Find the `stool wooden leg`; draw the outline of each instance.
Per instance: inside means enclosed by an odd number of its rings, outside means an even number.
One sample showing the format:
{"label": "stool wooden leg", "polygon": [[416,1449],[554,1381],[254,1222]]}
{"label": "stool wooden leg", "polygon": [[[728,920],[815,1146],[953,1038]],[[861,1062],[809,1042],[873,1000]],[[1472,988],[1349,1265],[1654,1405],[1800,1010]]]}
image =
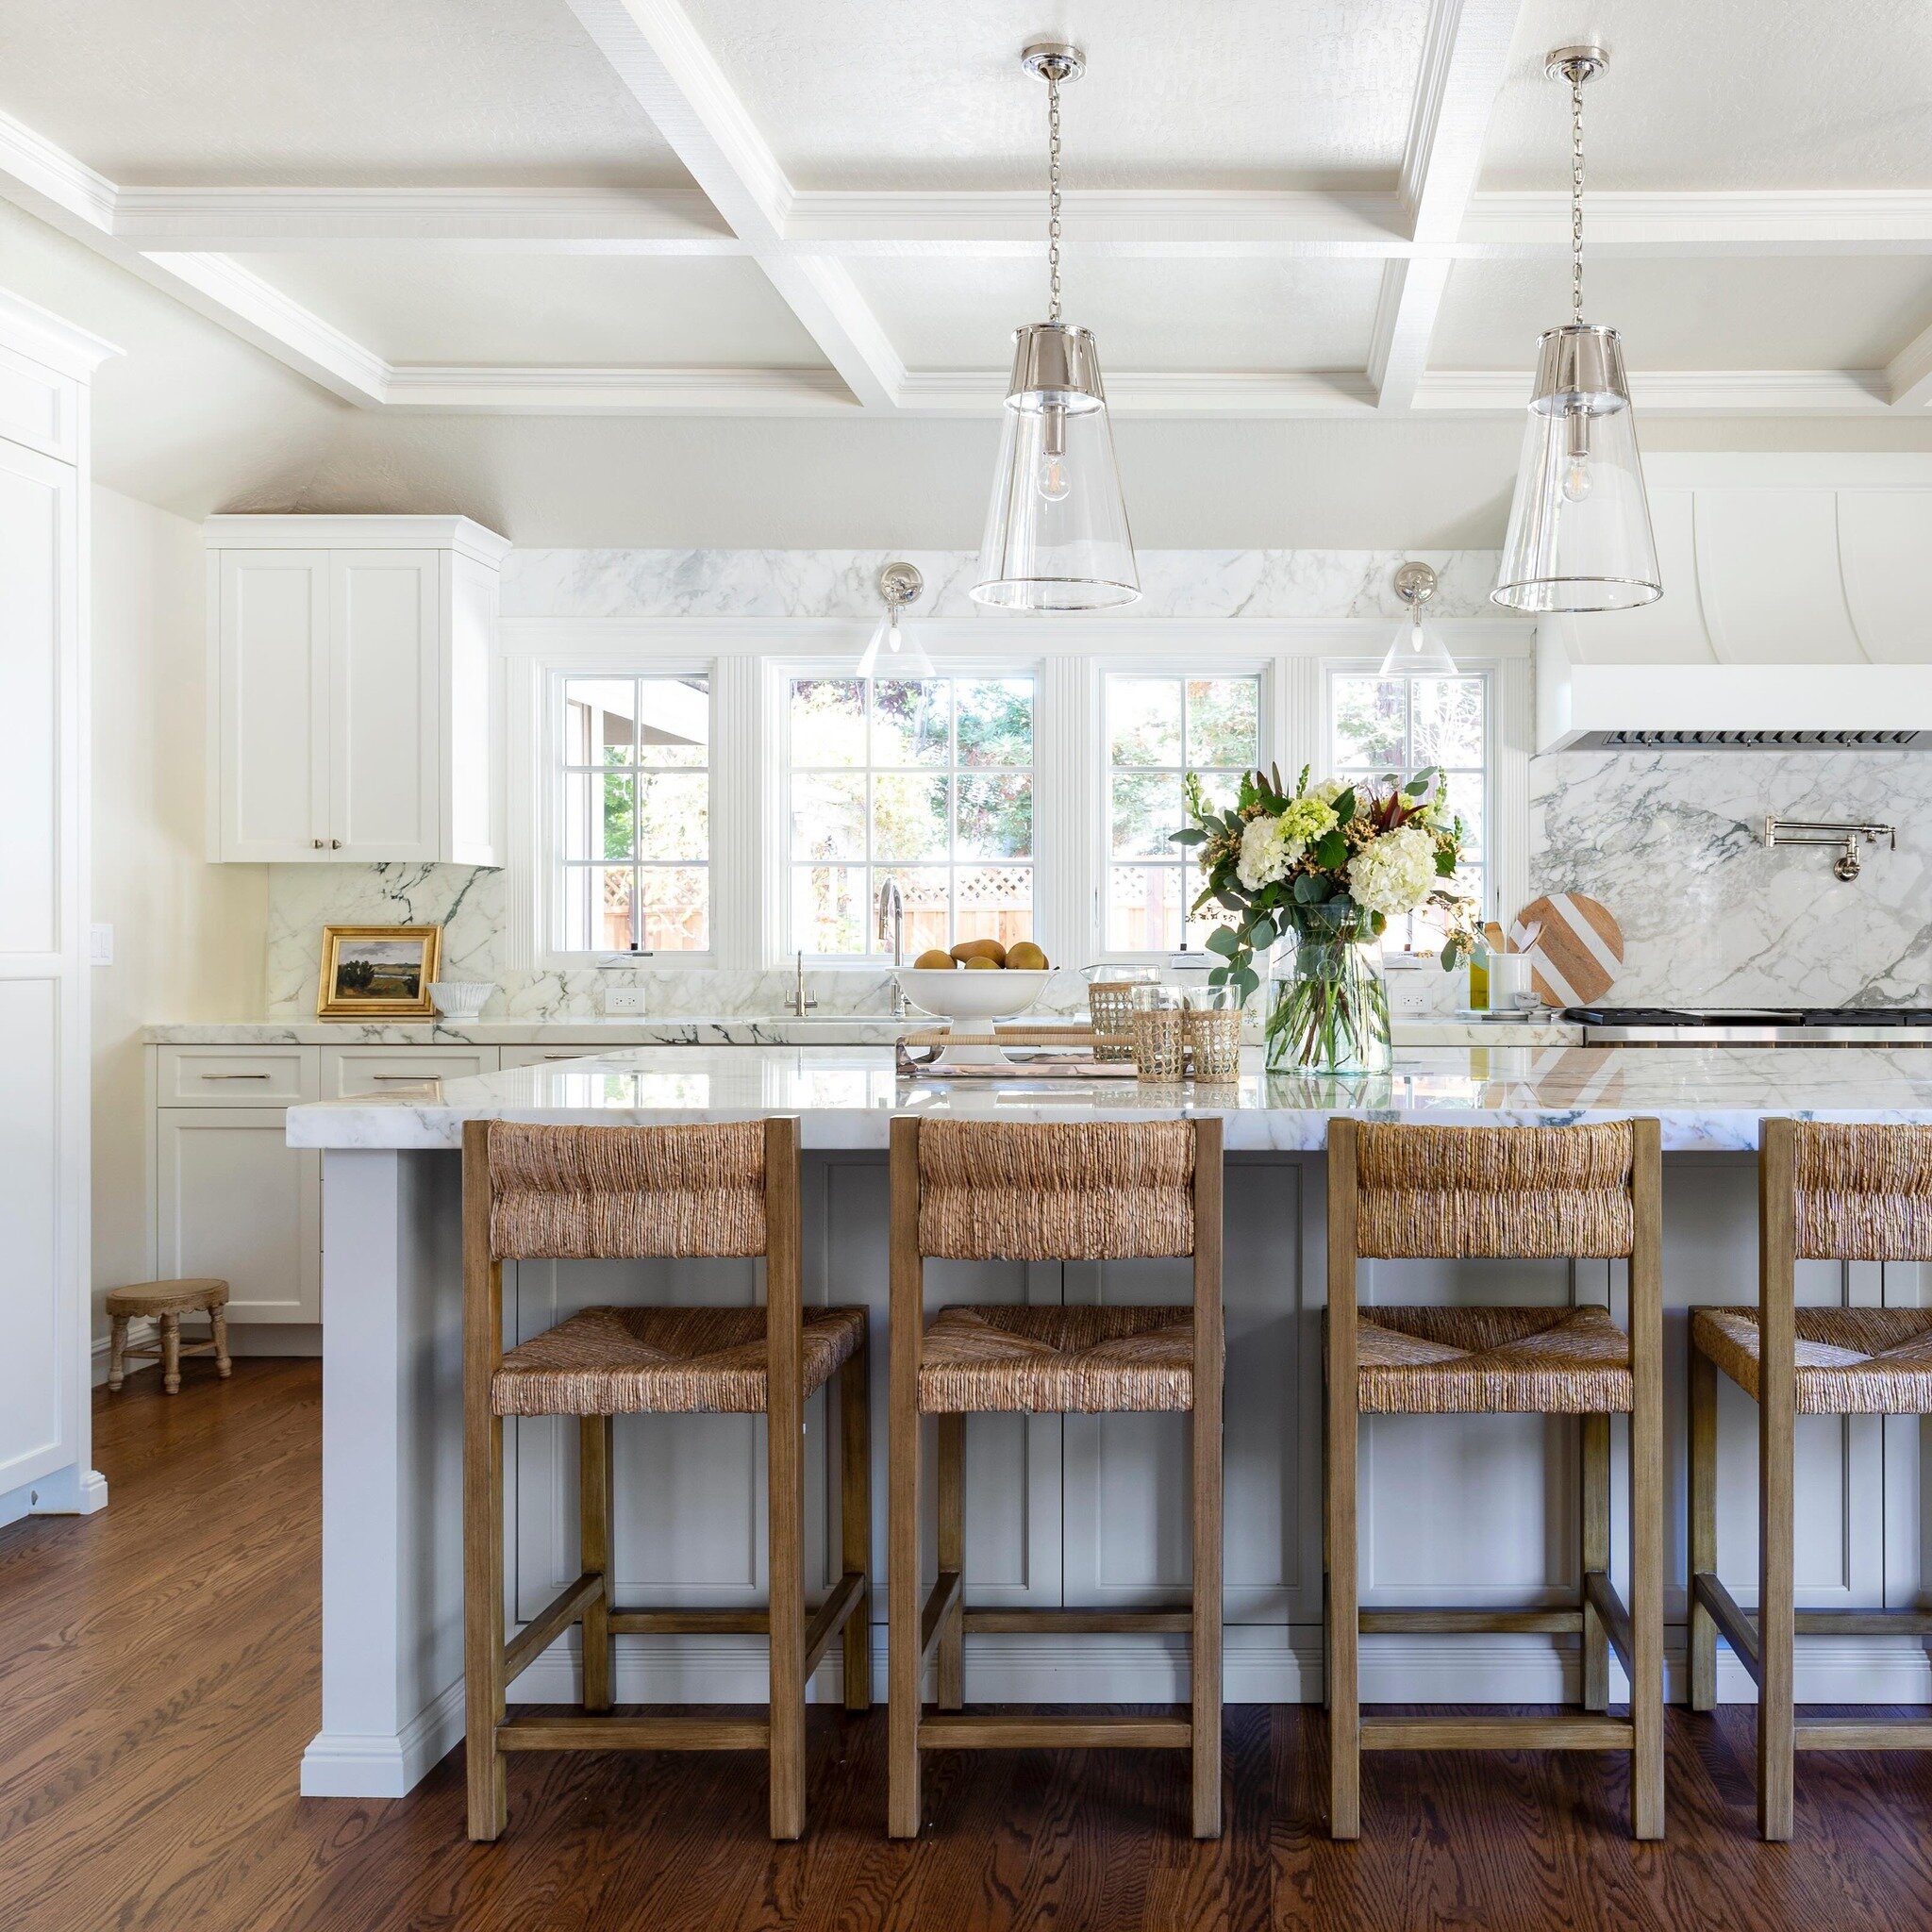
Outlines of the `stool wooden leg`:
{"label": "stool wooden leg", "polygon": [[170,1395],[177,1393],[180,1386],[180,1315],[173,1312],[162,1314],[159,1319],[165,1392]]}
{"label": "stool wooden leg", "polygon": [[609,1417],[589,1416],[579,1418],[579,1474],[580,1569],[601,1577],[601,1595],[585,1608],[582,1623],[582,1705],[587,1712],[608,1712],[612,1704],[612,1656],[609,1619],[612,1596],[610,1574],[611,1486],[611,1421]]}
{"label": "stool wooden leg", "polygon": [[849,1712],[869,1712],[872,1703],[871,1594],[870,1591],[872,1529],[868,1335],[839,1373],[841,1441],[841,1558],[843,1571],[868,1579],[842,1629],[844,1707]]}
{"label": "stool wooden leg", "polygon": [[[472,1403],[465,1438],[465,1558],[466,1751],[469,1838],[481,1842],[499,1838],[507,1823],[506,1759],[494,1738],[505,1712],[502,1444],[503,1422],[492,1414],[477,1415]],[[486,1408],[489,1401],[487,1372],[482,1399]]]}
{"label": "stool wooden leg", "polygon": [[1328,1612],[1330,1770],[1330,1832],[1336,1840],[1354,1840],[1359,1837],[1358,1591],[1357,1533],[1357,1469],[1358,1417],[1354,1313],[1344,1322],[1330,1321],[1326,1514],[1329,1557]]}
{"label": "stool wooden leg", "polygon": [[[1581,1481],[1581,1569],[1584,1574],[1608,1572],[1610,1550],[1610,1435],[1608,1415],[1585,1415],[1579,1418]],[[1583,1706],[1587,1710],[1603,1713],[1608,1707],[1609,1681],[1607,1635],[1602,1619],[1585,1591],[1582,1607]]]}
{"label": "stool wooden leg", "polygon": [[1769,1841],[1790,1840],[1794,1824],[1794,1725],[1793,1372],[1789,1343],[1782,1375],[1774,1367],[1768,1340],[1760,1357],[1760,1473],[1759,1694],[1757,1723],[1758,1820],[1761,1836]]}
{"label": "stool wooden leg", "polygon": [[[770,1243],[767,1254],[769,1677],[770,1832],[774,1840],[802,1837],[806,1821],[806,1615],[804,1594],[803,1366],[800,1307],[796,1139],[780,1174],[773,1174],[769,1154],[767,1191]],[[796,1123],[785,1124],[795,1138]]]}
{"label": "stool wooden leg", "polygon": [[[937,1568],[941,1574],[950,1572],[963,1575],[963,1483],[966,1416],[948,1413],[938,1418],[937,1491]],[[958,1710],[963,1705],[963,1589],[946,1617],[939,1639],[936,1659],[936,1703],[941,1710]]]}
{"label": "stool wooden leg", "polygon": [[216,1307],[210,1310],[211,1336],[214,1345],[218,1377],[228,1378],[231,1374],[232,1363],[228,1349],[225,1307]]}
{"label": "stool wooden leg", "polygon": [[1631,1778],[1632,1832],[1639,1840],[1660,1840],[1665,1832],[1663,1667],[1663,1552],[1665,1509],[1663,1457],[1663,1372],[1661,1302],[1661,1209],[1659,1130],[1656,1121],[1640,1121],[1632,1126],[1636,1160],[1632,1190],[1635,1231],[1628,1269],[1628,1313],[1633,1404],[1628,1424],[1630,1541],[1631,1719],[1633,1730]]}
{"label": "stool wooden leg", "polygon": [[129,1318],[124,1315],[115,1315],[110,1318],[110,1356],[108,1386],[110,1391],[120,1391],[125,1379],[125,1352]]}
{"label": "stool wooden leg", "polygon": [[1690,1588],[1687,1609],[1689,1707],[1695,1711],[1711,1711],[1716,1706],[1717,1625],[1695,1593],[1694,1579],[1700,1574],[1717,1574],[1716,1474],[1717,1369],[1713,1361],[1699,1348],[1690,1347],[1687,1455],[1688,1466],[1688,1552],[1687,1583]]}
{"label": "stool wooden leg", "polygon": [[[1216,1839],[1222,1834],[1222,1683],[1224,1495],[1220,1341],[1217,1333],[1212,1349],[1217,1361],[1211,1371],[1197,1357],[1191,1426],[1192,1541],[1191,1643],[1191,1800],[1193,1835],[1198,1839]],[[1197,1303],[1196,1322],[1204,1320]]]}
{"label": "stool wooden leg", "polygon": [[918,1122],[902,1118],[892,1122],[890,1158],[891,1295],[888,1457],[889,1835],[896,1839],[917,1838],[922,1823],[921,1770],[918,1741],[923,1668],[921,1639],[919,1506],[921,1448],[918,1381],[923,1323],[923,1267],[918,1241]]}

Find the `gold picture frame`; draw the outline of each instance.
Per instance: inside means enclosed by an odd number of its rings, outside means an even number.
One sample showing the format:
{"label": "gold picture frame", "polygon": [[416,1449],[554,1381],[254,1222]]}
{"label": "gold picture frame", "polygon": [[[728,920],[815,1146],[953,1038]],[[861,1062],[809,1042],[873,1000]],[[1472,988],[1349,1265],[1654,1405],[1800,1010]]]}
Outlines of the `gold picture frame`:
{"label": "gold picture frame", "polygon": [[324,931],[317,1014],[323,1020],[390,1019],[434,1019],[436,1010],[428,988],[439,976],[442,925],[326,925]]}

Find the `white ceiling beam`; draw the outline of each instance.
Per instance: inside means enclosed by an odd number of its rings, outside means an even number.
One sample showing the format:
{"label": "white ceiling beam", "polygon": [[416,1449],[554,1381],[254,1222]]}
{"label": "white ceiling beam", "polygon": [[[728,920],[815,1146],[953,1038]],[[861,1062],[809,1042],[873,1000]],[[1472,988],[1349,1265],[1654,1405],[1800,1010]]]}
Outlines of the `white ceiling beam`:
{"label": "white ceiling beam", "polygon": [[741,415],[851,414],[857,407],[847,386],[832,370],[731,368],[575,368],[394,365],[388,372],[385,400],[393,407],[448,412],[632,415]]}
{"label": "white ceiling beam", "polygon": [[1883,373],[1885,391],[1891,408],[1900,411],[1921,410],[1932,403],[1932,326],[1928,326],[1893,357]]}
{"label": "white ceiling beam", "polygon": [[113,233],[119,190],[111,181],[11,117],[0,113],[0,197],[13,203],[348,401],[365,405],[380,401],[385,367],[380,358],[271,286],[220,258],[199,254],[154,258]]}
{"label": "white ceiling beam", "polygon": [[782,169],[677,0],[569,0],[578,20],[691,175],[863,407],[879,409],[894,408],[905,366],[846,269],[838,260],[792,254],[782,244],[792,192]]}
{"label": "white ceiling beam", "polygon": [[637,192],[543,190],[216,188],[121,188],[113,196],[111,225],[116,238],[144,250],[256,254],[391,246],[420,252],[443,251],[741,257],[748,252],[700,191],[689,189]]}
{"label": "white ceiling beam", "polygon": [[[1432,0],[1401,175],[1401,198],[1411,214],[1410,232],[1418,245],[1438,245],[1457,240],[1479,175],[1483,146],[1523,0]],[[1368,369],[1380,409],[1398,412],[1409,408],[1424,373],[1448,280],[1447,261],[1413,258],[1391,260],[1384,269]]]}
{"label": "white ceiling beam", "polygon": [[[1932,190],[1590,191],[1586,203],[1587,242],[1592,255],[1647,256],[1924,254],[1932,251]],[[1570,244],[1570,209],[1567,191],[1486,191],[1474,195],[1453,253],[1469,256],[1565,254]]]}
{"label": "white ceiling beam", "polygon": [[[1643,414],[1708,415],[1863,415],[1884,411],[1891,406],[1885,370],[1799,370],[1793,371],[1695,370],[1629,373],[1633,402]],[[1412,404],[1416,413],[1441,414],[1520,413],[1527,403],[1531,374],[1526,368],[1502,371],[1429,371],[1421,381]]]}

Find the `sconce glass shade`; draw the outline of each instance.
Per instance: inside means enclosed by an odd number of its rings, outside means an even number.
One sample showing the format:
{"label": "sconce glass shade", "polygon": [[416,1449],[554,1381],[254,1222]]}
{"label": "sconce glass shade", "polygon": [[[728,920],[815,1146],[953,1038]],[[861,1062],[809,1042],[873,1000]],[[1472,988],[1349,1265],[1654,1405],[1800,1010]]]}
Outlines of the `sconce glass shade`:
{"label": "sconce glass shade", "polygon": [[872,635],[857,664],[857,675],[861,678],[883,676],[899,679],[929,679],[937,675],[933,663],[914,631],[902,625],[899,606],[891,605]]}
{"label": "sconce glass shade", "polygon": [[1538,375],[1529,411],[1502,563],[1491,601],[1529,612],[1582,612],[1634,608],[1658,599],[1661,584],[1620,342],[1615,329],[1574,323],[1541,336]]}
{"label": "sconce glass shade", "polygon": [[1058,610],[1106,608],[1134,601],[1141,592],[1097,359],[1089,331],[1042,323],[1016,330],[1016,358],[1004,415],[1002,441],[973,598],[988,606],[1020,610]]}
{"label": "sconce glass shade", "polygon": [[1412,605],[1395,633],[1378,671],[1382,677],[1415,675],[1454,675],[1457,668],[1437,631],[1424,622],[1420,602]]}

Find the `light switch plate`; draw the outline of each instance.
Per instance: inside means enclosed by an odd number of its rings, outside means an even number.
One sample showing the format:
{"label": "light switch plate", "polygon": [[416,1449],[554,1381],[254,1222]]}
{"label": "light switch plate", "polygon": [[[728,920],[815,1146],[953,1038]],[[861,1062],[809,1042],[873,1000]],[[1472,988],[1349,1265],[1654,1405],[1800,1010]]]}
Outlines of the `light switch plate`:
{"label": "light switch plate", "polygon": [[604,991],[603,1007],[606,1016],[642,1016],[647,1012],[646,994],[644,989],[609,987]]}
{"label": "light switch plate", "polygon": [[92,966],[102,967],[112,966],[114,958],[114,926],[108,923],[91,924],[89,934],[89,961]]}

